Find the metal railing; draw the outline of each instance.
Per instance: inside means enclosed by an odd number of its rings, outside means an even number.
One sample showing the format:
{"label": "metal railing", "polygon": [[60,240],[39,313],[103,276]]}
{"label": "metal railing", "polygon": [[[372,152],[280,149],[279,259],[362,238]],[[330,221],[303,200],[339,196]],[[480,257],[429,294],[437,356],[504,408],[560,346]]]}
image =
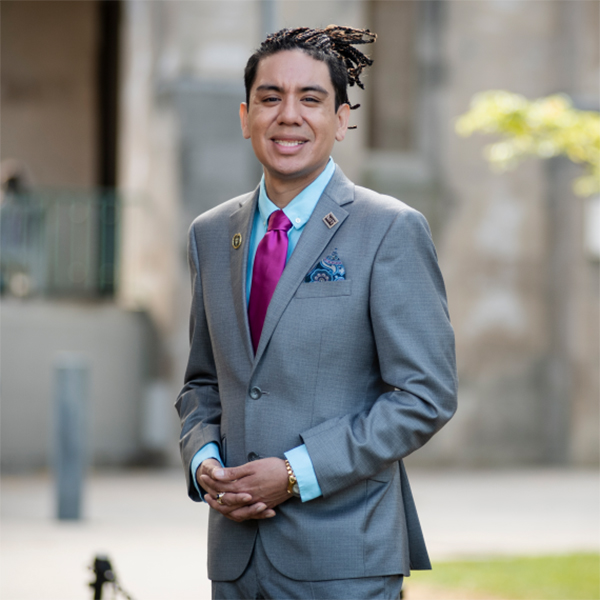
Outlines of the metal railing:
{"label": "metal railing", "polygon": [[50,296],[85,297],[112,296],[115,291],[117,278],[120,205],[119,197],[114,190],[95,189],[81,191],[59,190],[38,190],[33,192],[5,195],[0,208],[0,293],[22,297],[38,295]]}

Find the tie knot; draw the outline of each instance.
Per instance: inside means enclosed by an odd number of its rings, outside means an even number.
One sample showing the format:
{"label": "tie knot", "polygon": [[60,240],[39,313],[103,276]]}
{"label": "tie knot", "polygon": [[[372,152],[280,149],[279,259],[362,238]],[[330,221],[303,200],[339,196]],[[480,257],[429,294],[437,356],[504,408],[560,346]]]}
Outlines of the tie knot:
{"label": "tie knot", "polygon": [[269,220],[268,227],[268,231],[278,230],[282,230],[286,232],[293,226],[291,222],[282,210],[277,210],[270,215]]}

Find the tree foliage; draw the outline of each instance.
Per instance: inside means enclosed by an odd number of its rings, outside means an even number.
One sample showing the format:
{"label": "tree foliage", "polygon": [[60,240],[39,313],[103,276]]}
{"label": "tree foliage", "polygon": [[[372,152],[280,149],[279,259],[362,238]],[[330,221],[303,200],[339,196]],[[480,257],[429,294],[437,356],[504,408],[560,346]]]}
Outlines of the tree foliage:
{"label": "tree foliage", "polygon": [[561,155],[567,156],[571,161],[585,165],[585,173],[574,181],[573,188],[578,196],[590,196],[600,192],[600,113],[575,109],[570,98],[562,94],[553,95],[531,101],[520,95],[504,91],[487,91],[475,95],[471,102],[470,110],[458,118],[455,131],[464,137],[476,132],[502,135],[501,141],[487,145],[483,152],[493,169],[503,171],[513,168],[529,156],[548,158]]}

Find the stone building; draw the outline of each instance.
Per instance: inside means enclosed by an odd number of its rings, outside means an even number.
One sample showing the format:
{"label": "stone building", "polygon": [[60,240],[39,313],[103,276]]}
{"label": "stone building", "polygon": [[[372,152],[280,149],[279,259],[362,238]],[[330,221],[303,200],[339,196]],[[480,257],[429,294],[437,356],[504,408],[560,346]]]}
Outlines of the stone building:
{"label": "stone building", "polygon": [[242,73],[245,61],[267,32],[286,26],[341,24],[369,27],[380,35],[371,51],[376,62],[365,79],[367,91],[352,90],[351,100],[363,105],[351,115],[357,128],[335,149],[334,158],[352,180],[398,197],[422,211],[430,222],[447,285],[451,315],[456,332],[460,381],[459,411],[449,426],[411,460],[430,465],[598,464],[599,439],[599,257],[594,245],[598,231],[585,234],[589,201],[573,196],[569,185],[579,169],[561,159],[548,162],[532,160],[507,175],[491,173],[481,154],[486,139],[457,137],[453,124],[477,91],[502,88],[533,98],[564,91],[582,108],[599,110],[599,5],[598,1],[460,0],[208,0],[196,1],[96,0],[87,2],[3,0],[1,4],[2,166],[23,165],[37,194],[72,193],[95,198],[99,189],[117,190],[113,255],[87,248],[99,224],[78,242],[94,264],[113,264],[108,284],[76,277],[77,258],[59,261],[69,284],[59,289],[57,276],[46,273],[43,286],[33,273],[8,273],[2,303],[2,465],[6,470],[46,465],[52,400],[52,361],[59,350],[75,350],[87,356],[91,366],[92,455],[97,464],[120,464],[150,459],[177,462],[177,424],[172,404],[182,380],[186,358],[189,281],[185,253],[187,227],[197,214],[255,186],[261,173],[250,146],[240,135],[237,112],[243,97]]}

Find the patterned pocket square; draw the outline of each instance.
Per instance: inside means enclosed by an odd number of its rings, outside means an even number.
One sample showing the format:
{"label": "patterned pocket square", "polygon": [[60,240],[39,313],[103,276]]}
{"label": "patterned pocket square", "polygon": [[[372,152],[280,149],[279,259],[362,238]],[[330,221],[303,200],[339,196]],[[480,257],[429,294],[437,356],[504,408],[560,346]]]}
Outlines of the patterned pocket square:
{"label": "patterned pocket square", "polygon": [[328,256],[318,263],[316,267],[305,277],[305,282],[329,282],[345,280],[345,268],[337,253],[337,247],[330,256]]}

